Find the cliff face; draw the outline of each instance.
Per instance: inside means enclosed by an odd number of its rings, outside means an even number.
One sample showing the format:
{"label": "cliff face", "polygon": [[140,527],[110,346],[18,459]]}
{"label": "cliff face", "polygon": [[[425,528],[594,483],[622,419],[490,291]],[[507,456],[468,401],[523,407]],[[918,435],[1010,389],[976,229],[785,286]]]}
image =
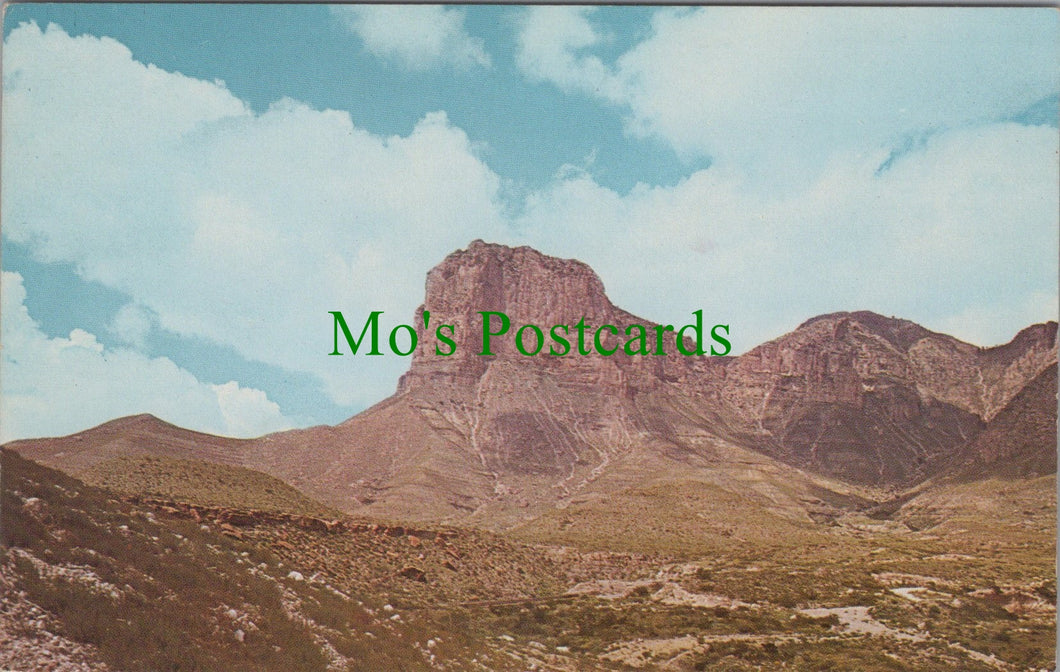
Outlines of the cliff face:
{"label": "cliff face", "polygon": [[[498,481],[507,475],[564,477],[555,488],[562,492],[594,475],[594,470],[629,448],[634,436],[664,429],[664,434],[678,431],[664,420],[666,401],[683,381],[710,379],[718,366],[707,357],[678,355],[673,334],[668,332],[663,355],[627,355],[620,346],[613,355],[577,354],[576,322],[586,321],[586,346],[590,348],[596,328],[604,324],[616,325],[622,336],[606,335],[601,342],[608,350],[624,343],[626,326],[643,324],[650,333],[647,341],[655,348],[654,324],[614,307],[596,274],[582,262],[549,257],[529,248],[512,248],[475,241],[467,250],[456,251],[428,274],[425,303],[416,314],[416,325],[424,334],[441,323],[455,325],[456,349],[451,356],[437,354],[431,337],[414,353],[409,372],[401,379],[398,391],[420,410],[456,428],[467,440],[482,467]],[[483,327],[480,311],[499,311],[511,318],[510,332],[491,341],[492,356],[481,356]],[[528,323],[541,328],[547,341],[539,354],[528,356],[516,350],[516,329]],[[551,325],[566,325],[572,352],[563,356],[549,355]],[[537,337],[528,333],[525,343],[532,349]],[[424,310],[431,314],[428,329],[423,328]]]}
{"label": "cliff face", "polygon": [[984,421],[989,421],[1015,397],[1023,387],[1057,361],[1057,323],[1049,322],[1030,326],[1023,330],[1009,343],[990,348],[979,348],[935,333],[934,338],[919,341],[910,348],[909,353],[918,385],[929,395],[976,414]]}
{"label": "cliff face", "polygon": [[995,415],[980,434],[959,452],[955,469],[959,478],[970,479],[997,476],[1012,478],[1030,478],[1057,472],[1057,367],[1055,362],[1022,388],[1003,409]]}
{"label": "cliff face", "polygon": [[[429,337],[414,354],[410,369],[399,385],[401,392],[436,384],[458,384],[476,381],[498,360],[520,362],[529,358],[517,351],[514,342],[515,331],[523,324],[534,324],[547,330],[553,324],[573,324],[583,318],[598,325],[615,320],[617,311],[607,298],[600,280],[589,267],[579,261],[551,258],[527,247],[511,248],[474,241],[468,248],[452,254],[427,274],[425,303],[416,313],[416,326],[419,332],[431,335],[440,324],[454,325],[456,349],[450,357],[436,354]],[[506,335],[492,339],[490,349],[494,357],[481,356],[483,327],[482,311],[500,311],[510,317],[512,326]],[[583,367],[587,383],[602,382],[608,375],[598,370],[600,362],[593,362],[593,367]],[[431,325],[424,329],[423,318],[425,309],[431,315]],[[538,354],[534,363],[539,363],[550,355]]]}
{"label": "cliff face", "polygon": [[[468,518],[500,525],[555,507],[678,474],[709,479],[726,488],[762,488],[763,474],[771,474],[770,502],[789,489],[799,492],[784,515],[818,497],[822,475],[835,493],[852,484],[901,489],[947,471],[990,421],[991,431],[1014,437],[1025,430],[1002,411],[1057,361],[1056,323],[1033,325],[1004,346],[982,349],[907,321],[866,312],[838,313],[813,318],[786,335],[738,357],[687,356],[677,353],[672,332],[667,335],[665,355],[589,354],[548,355],[548,341],[540,353],[529,357],[515,349],[515,331],[522,325],[567,326],[572,348],[577,346],[574,325],[584,318],[590,336],[602,324],[614,324],[623,336],[604,338],[605,348],[623,344],[627,325],[645,325],[653,351],[655,326],[612,305],[597,274],[582,262],[553,258],[526,247],[512,248],[475,241],[465,250],[457,250],[428,273],[424,304],[414,317],[421,341],[395,395],[337,426],[311,428],[266,436],[213,455],[227,446],[197,439],[186,447],[192,459],[228,460],[275,475],[336,508],[410,520]],[[108,455],[134,444],[139,451],[152,442],[118,423],[99,436],[21,443],[17,449],[61,468],[64,460],[90,466],[97,447]],[[482,311],[500,311],[512,320],[507,334],[492,341],[492,356],[482,356]],[[450,349],[434,337],[441,324],[454,325],[455,353],[445,356]],[[184,439],[164,433],[167,455],[180,458]],[[1038,402],[1043,427],[1056,422],[1056,407]],[[1003,450],[982,464],[1002,464],[1010,453]]]}
{"label": "cliff face", "polygon": [[1036,325],[1021,332],[1011,343],[986,350],[945,335],[932,332],[911,322],[866,312],[828,314],[809,320],[793,332],[746,353],[728,368],[722,396],[735,410],[761,449],[793,464],[855,482],[879,484],[909,484],[936,473],[960,445],[975,436],[990,419],[1030,381],[1056,360],[1056,323]]}
{"label": "cliff face", "polygon": [[[710,454],[699,445],[689,446],[682,436],[711,435],[739,442],[800,468],[857,483],[890,486],[909,485],[934,474],[1035,376],[1056,360],[1056,324],[1034,325],[1006,345],[985,350],[907,321],[866,312],[839,313],[811,318],[791,333],[733,359],[677,355],[671,335],[666,356],[582,355],[528,357],[515,350],[514,333],[522,324],[549,325],[573,325],[583,317],[593,328],[603,324],[656,326],[614,307],[595,273],[582,262],[552,258],[526,247],[516,249],[479,242],[452,254],[428,274],[425,303],[416,316],[419,327],[426,309],[433,324],[455,324],[457,353],[441,357],[430,344],[420,348],[399,387],[424,412],[435,414],[467,436],[482,465],[492,473],[577,473],[579,467],[615,457],[616,444],[635,442],[631,437],[661,441],[697,455]],[[493,357],[482,357],[482,310],[501,311],[511,318],[510,333],[492,342]]]}
{"label": "cliff face", "polygon": [[[861,409],[897,386],[909,387],[916,397],[944,402],[987,421],[1003,408],[1025,385],[1057,360],[1057,323],[1036,324],[1020,332],[1009,344],[984,349],[929,330],[913,323],[864,311],[820,316],[805,323],[789,334],[752,350],[731,366],[727,395],[750,417],[761,416],[755,409],[771,391],[785,396],[785,385],[775,385],[779,380],[798,381],[798,400],[852,405]],[[914,408],[907,406],[892,413],[895,419],[907,418]]]}
{"label": "cliff face", "polygon": [[[415,327],[428,336],[414,354],[410,368],[399,384],[399,392],[423,390],[434,385],[467,384],[480,380],[490,368],[499,362],[522,369],[545,369],[569,385],[581,386],[610,394],[626,394],[635,389],[654,389],[661,380],[683,378],[709,370],[711,363],[706,357],[687,357],[677,353],[673,333],[666,333],[664,355],[630,356],[620,347],[626,340],[625,328],[632,324],[646,325],[651,351],[656,347],[655,325],[615,307],[606,296],[602,282],[591,268],[579,261],[554,258],[527,247],[515,248],[475,241],[465,250],[456,251],[428,273],[424,305],[416,312]],[[619,337],[607,333],[600,342],[608,349],[619,346],[615,353],[606,357],[594,351],[588,355],[577,355],[576,323],[585,319],[586,346],[591,349],[595,330],[606,323],[618,327]],[[511,320],[507,334],[490,339],[491,356],[483,356],[483,311],[503,312]],[[516,350],[516,330],[527,324],[542,328],[544,344],[540,353],[528,356]],[[442,324],[454,325],[456,348],[453,355],[437,354],[433,332]],[[549,334],[551,325],[565,325],[572,353],[562,357],[549,354],[550,345],[562,348]],[[528,331],[523,344],[532,352],[538,337]],[[424,310],[430,314],[430,323],[424,328]],[[500,328],[498,319],[490,323],[492,332]],[[441,352],[449,352],[448,346],[441,345]],[[708,338],[710,325],[705,326]]]}

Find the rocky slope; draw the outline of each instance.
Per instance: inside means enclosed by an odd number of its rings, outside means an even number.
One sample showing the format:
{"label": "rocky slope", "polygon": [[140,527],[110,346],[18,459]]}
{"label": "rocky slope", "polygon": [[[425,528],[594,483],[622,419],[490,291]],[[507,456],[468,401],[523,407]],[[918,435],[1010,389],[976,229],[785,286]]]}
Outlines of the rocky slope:
{"label": "rocky slope", "polygon": [[1027,384],[1008,404],[987,423],[986,428],[958,454],[959,467],[955,467],[955,475],[962,479],[969,479],[999,476],[1014,478],[1031,478],[1056,473],[1057,465],[1057,365],[1053,364]]}
{"label": "rocky slope", "polygon": [[[663,483],[614,500],[573,504],[507,536],[435,525],[391,525],[362,520],[118,497],[4,451],[0,539],[0,668],[24,670],[460,670],[788,669],[947,670],[1051,669],[1055,646],[1055,476],[1004,482],[993,478],[923,494],[901,516],[925,531],[852,513],[822,525],[780,520],[751,499],[742,501],[703,482]],[[230,481],[218,481],[220,502],[237,498]],[[511,537],[526,536],[547,545],[525,546]]]}
{"label": "rocky slope", "polygon": [[[545,553],[479,531],[378,525],[348,519],[333,521],[298,514],[227,509],[170,502],[124,500],[5,450],[0,451],[4,481],[0,525],[0,669],[83,671],[124,670],[325,671],[392,670],[522,670],[543,656],[525,643],[499,639],[433,611],[443,605],[488,604],[560,595],[567,583],[562,570]],[[592,669],[565,655],[566,664],[549,669]]]}
{"label": "rocky slope", "polygon": [[751,427],[751,441],[770,454],[798,466],[854,482],[908,486],[937,473],[951,459],[956,448],[970,439],[1031,380],[1056,361],[1056,323],[1037,325],[1024,330],[1009,344],[985,350],[907,321],[865,312],[827,314],[810,320],[791,333],[748,352],[728,367],[722,397],[738,411],[744,427]]}
{"label": "rocky slope", "polygon": [[113,459],[151,456],[155,457],[196,460],[221,464],[237,465],[244,461],[246,449],[254,442],[215,436],[184,429],[165,422],[149,414],[142,414],[112,420],[96,427],[69,436],[9,442],[6,446],[25,454],[35,460],[80,476],[97,465]]}
{"label": "rocky slope", "polygon": [[[552,258],[526,247],[513,248],[476,241],[450,255],[427,275],[425,302],[414,317],[422,340],[395,395],[337,426],[283,432],[244,442],[193,434],[143,417],[120,420],[72,437],[11,444],[26,455],[77,474],[119,453],[159,452],[167,456],[238,464],[276,476],[330,506],[367,515],[417,520],[461,520],[490,527],[508,527],[570,504],[606,501],[620,492],[690,479],[739,494],[791,521],[826,517],[873,496],[865,487],[899,490],[939,474],[1028,383],[1056,362],[1056,323],[1031,326],[1006,345],[984,350],[906,321],[861,311],[814,317],[789,334],[738,357],[683,356],[670,339],[663,355],[615,354],[524,355],[515,348],[514,335],[520,325],[566,325],[576,348],[575,324],[645,325],[653,349],[655,326],[612,305],[595,273],[582,262]],[[509,334],[492,342],[492,356],[482,356],[480,311],[502,311],[512,320]],[[450,357],[439,354],[433,334],[440,324],[454,324],[456,351]],[[626,340],[608,335],[601,342],[606,349]]]}

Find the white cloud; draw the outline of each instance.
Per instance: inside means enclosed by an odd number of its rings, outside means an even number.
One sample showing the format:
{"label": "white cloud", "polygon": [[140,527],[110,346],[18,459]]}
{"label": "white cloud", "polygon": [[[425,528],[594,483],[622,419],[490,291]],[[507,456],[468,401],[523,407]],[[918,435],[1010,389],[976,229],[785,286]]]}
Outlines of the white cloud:
{"label": "white cloud", "polygon": [[[839,142],[795,190],[768,191],[750,163],[722,160],[671,187],[638,186],[624,196],[600,185],[584,170],[570,170],[530,197],[516,221],[505,214],[500,178],[476,155],[472,141],[441,112],[426,114],[408,136],[377,137],[354,125],[348,114],[283,100],[256,115],[219,83],[202,82],[140,64],[117,42],[26,25],[11,31],[4,51],[4,237],[27,245],[39,259],[73,263],[81,275],[132,297],[109,328],[135,346],[155,327],[229,346],[246,359],[316,376],[336,404],[368,406],[390,393],[408,358],[332,357],[331,310],[342,310],[351,324],[380,309],[388,326],[409,320],[422,297],[425,271],[474,238],[534,245],[546,253],[581,258],[600,272],[614,303],[650,319],[677,322],[702,307],[710,319],[729,321],[737,347],[748,348],[821,312],[864,308],[905,317],[984,345],[1004,341],[1028,322],[1056,318],[1057,136],[1055,129],[981,122],[940,130],[889,161],[890,148]],[[21,294],[4,306],[3,436],[70,431],[123,414],[149,411],[176,423],[208,431],[259,433],[284,422],[262,393],[229,385],[206,386],[168,360],[104,347],[85,331],[49,340],[30,322]],[[665,11],[652,36],[611,68],[584,56],[603,36],[583,32],[592,12],[562,8],[539,16],[542,36],[553,26],[560,56],[541,56],[534,66],[542,77],[559,67],[575,72],[566,86],[588,91],[598,74],[629,101],[662,85],[630,77],[634,54],[670,33],[665,21],[694,20],[700,12]],[[726,150],[741,156],[739,120],[730,122]],[[652,122],[643,131],[679,139],[677,130]],[[767,123],[768,113],[751,111],[747,130]],[[751,133],[749,151],[764,151],[762,141]],[[724,118],[705,107],[704,122]]]}
{"label": "white cloud", "polygon": [[614,72],[597,57],[583,51],[604,42],[604,36],[596,31],[589,20],[596,8],[583,6],[546,6],[527,8],[519,35],[516,56],[517,65],[531,78],[537,81],[551,81],[567,91],[585,91],[603,98],[618,101],[624,96],[621,85]]}
{"label": "white cloud", "polygon": [[583,259],[600,273],[614,302],[633,313],[676,324],[701,307],[711,319],[732,323],[734,343],[741,351],[786,332],[810,316],[831,311],[866,309],[910,319],[982,345],[1001,343],[1030,322],[1055,319],[1058,234],[1056,207],[1060,201],[1056,130],[1051,128],[1001,124],[935,135],[923,148],[904,155],[883,172],[876,170],[886,155],[837,157],[806,189],[790,195],[764,195],[749,187],[744,175],[716,167],[699,171],[674,187],[640,186],[623,196],[597,184],[587,175],[562,180],[532,198],[519,225],[532,243],[555,254]]}
{"label": "white cloud", "polygon": [[526,74],[618,104],[627,111],[629,132],[662,138],[683,155],[707,155],[719,162],[754,169],[770,180],[818,172],[836,149],[870,152],[899,143],[910,133],[917,134],[1003,118],[1057,92],[1056,13],[1051,10],[887,8],[712,7],[696,9],[664,9],[655,13],[651,34],[608,65],[590,53],[602,36],[585,8],[531,8],[522,27],[517,61]]}
{"label": "white cloud", "polygon": [[337,404],[370,404],[389,393],[408,360],[390,355],[377,362],[351,357],[331,357],[331,310],[342,310],[351,321],[381,309],[390,325],[409,320],[421,298],[425,272],[447,254],[476,237],[504,240],[507,236],[498,198],[500,181],[474,153],[471,141],[440,112],[426,115],[408,136],[378,137],[354,126],[347,112],[313,109],[291,100],[278,101],[262,114],[252,114],[219,83],[198,82],[136,63],[126,49],[112,40],[69,36],[56,26],[23,25],[9,34],[4,55],[4,128],[19,130],[3,139],[4,235],[29,246],[39,259],[73,262],[82,276],[120,290],[156,317],[160,328],[230,346],[246,358],[316,375]]}
{"label": "white cloud", "polygon": [[131,302],[120,308],[108,326],[108,330],[123,342],[141,351],[146,348],[146,339],[154,325],[154,318],[148,310],[141,306]]}
{"label": "white cloud", "polygon": [[76,432],[117,417],[148,412],[175,424],[221,435],[248,437],[289,428],[291,424],[280,412],[279,407],[260,390],[239,387],[234,381],[220,386],[204,384],[166,358],[149,358],[128,349],[105,349],[92,334],[75,328],[67,338],[48,338],[28,314],[22,277],[17,273],[3,272],[0,290],[2,297],[2,365],[0,371],[3,393],[0,403],[0,442],[27,437],[60,435]]}
{"label": "white cloud", "polygon": [[586,260],[602,273],[614,300],[628,309],[661,319],[680,320],[698,306],[732,323],[744,349],[779,334],[818,312],[864,308],[915,319],[985,345],[1004,341],[1030,320],[1056,319],[1057,223],[1056,128],[1031,128],[1002,121],[1058,91],[1055,11],[1013,10],[727,7],[658,10],[648,35],[612,61],[598,57],[607,41],[602,12],[591,8],[537,7],[526,10],[518,39],[517,63],[526,77],[612,104],[625,113],[627,133],[662,139],[684,156],[710,156],[713,165],[671,188],[639,185],[624,197],[596,184],[588,173],[561,175],[550,189],[532,196],[521,226],[534,243]]}
{"label": "white cloud", "polygon": [[375,56],[395,60],[410,70],[426,70],[446,65],[467,68],[476,66],[489,67],[492,61],[484,49],[483,40],[469,36],[464,26],[464,13],[463,9],[433,5],[350,5],[333,7],[332,11],[346,28],[362,40],[366,49]]}
{"label": "white cloud", "polygon": [[[210,389],[214,392],[228,431],[232,436],[259,436],[267,432],[290,428],[290,425],[280,414],[278,405],[268,400],[265,392],[252,388],[242,388],[234,380],[221,385],[209,385]],[[270,428],[262,432],[263,427]]]}

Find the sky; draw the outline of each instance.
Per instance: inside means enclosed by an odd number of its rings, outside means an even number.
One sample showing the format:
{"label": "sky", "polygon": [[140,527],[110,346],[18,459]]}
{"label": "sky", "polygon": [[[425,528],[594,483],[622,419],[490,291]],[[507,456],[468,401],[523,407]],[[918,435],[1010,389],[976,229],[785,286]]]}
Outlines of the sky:
{"label": "sky", "polygon": [[240,437],[343,420],[392,394],[408,357],[330,357],[335,309],[353,322],[381,309],[384,328],[411,321],[429,269],[474,239],[535,248],[592,265],[615,304],[652,322],[684,324],[701,308],[708,323],[727,323],[736,354],[788,332],[813,315],[842,310],[868,310],[901,317],[984,347],[1009,341],[1022,327],[1057,318],[1060,61],[1060,19],[1053,8],[906,8],[33,4],[8,5],[4,15],[0,288],[0,440],[73,433],[120,416],[146,412],[187,428]]}

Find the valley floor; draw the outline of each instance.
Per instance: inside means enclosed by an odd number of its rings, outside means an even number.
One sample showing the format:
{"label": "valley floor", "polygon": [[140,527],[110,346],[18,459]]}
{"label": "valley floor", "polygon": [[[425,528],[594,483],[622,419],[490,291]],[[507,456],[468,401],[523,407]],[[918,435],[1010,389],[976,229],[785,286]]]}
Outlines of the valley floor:
{"label": "valley floor", "polygon": [[749,540],[699,531],[669,551],[663,542],[639,544],[601,529],[547,542],[525,530],[506,536],[470,529],[392,524],[300,514],[288,516],[182,503],[124,499],[3,451],[3,537],[0,564],[0,669],[29,670],[732,670],[1054,670],[1056,641],[1055,476],[1010,483],[995,481],[949,486],[918,498],[884,521],[853,514],[815,526],[795,543],[762,535]]}

